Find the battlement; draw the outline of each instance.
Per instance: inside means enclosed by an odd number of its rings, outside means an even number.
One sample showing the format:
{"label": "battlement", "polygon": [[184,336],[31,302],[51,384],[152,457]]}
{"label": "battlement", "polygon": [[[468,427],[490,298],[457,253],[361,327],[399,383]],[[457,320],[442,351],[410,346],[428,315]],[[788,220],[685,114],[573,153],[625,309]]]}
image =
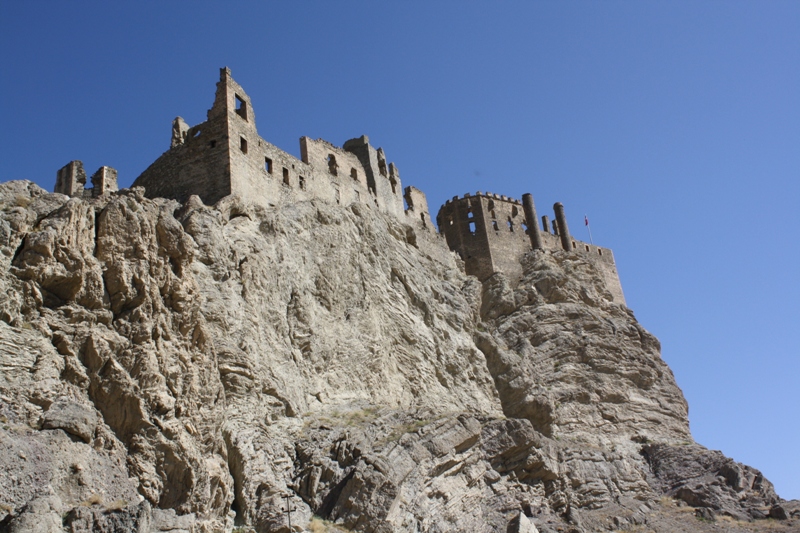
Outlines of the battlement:
{"label": "battlement", "polygon": [[[134,181],[133,186],[144,187],[146,196],[171,198],[184,202],[196,194],[208,206],[232,194],[254,203],[272,207],[310,199],[345,205],[356,203],[391,214],[422,230],[434,233],[426,196],[421,190],[410,186],[403,189],[398,168],[394,163],[388,162],[383,148],[372,146],[366,135],[347,140],[341,148],[323,139],[300,138],[300,159],[265,141],[257,132],[254,106],[243,88],[232,79],[230,69],[222,67],[213,102],[205,122],[191,126],[179,116],[172,121],[170,147]],[[554,204],[555,219],[542,216],[541,230],[531,194],[523,195],[522,201],[505,195],[480,191],[454,197],[441,206],[436,218],[438,227],[448,246],[464,260],[466,272],[484,280],[496,272],[503,272],[516,283],[522,276],[521,257],[531,250],[567,250],[581,254],[598,265],[615,300],[625,303],[611,250],[576,240],[570,234],[561,203]],[[93,188],[85,189],[86,177],[81,161],[73,161],[58,171],[55,191],[72,196],[91,197],[117,190],[117,172],[109,167],[101,167],[91,178]]]}
{"label": "battlement", "polygon": [[458,253],[465,263],[466,272],[483,280],[500,270],[515,282],[522,277],[521,259],[524,254],[536,249],[555,251],[566,250],[579,253],[596,264],[605,277],[608,288],[617,302],[625,303],[612,250],[574,239],[569,232],[562,204],[554,204],[555,217],[551,234],[547,216],[542,217],[544,228],[540,228],[532,196],[525,194],[522,201],[508,196],[478,191],[474,194],[466,193],[463,197],[455,196],[442,205],[436,217],[439,230],[444,236],[450,249]]}

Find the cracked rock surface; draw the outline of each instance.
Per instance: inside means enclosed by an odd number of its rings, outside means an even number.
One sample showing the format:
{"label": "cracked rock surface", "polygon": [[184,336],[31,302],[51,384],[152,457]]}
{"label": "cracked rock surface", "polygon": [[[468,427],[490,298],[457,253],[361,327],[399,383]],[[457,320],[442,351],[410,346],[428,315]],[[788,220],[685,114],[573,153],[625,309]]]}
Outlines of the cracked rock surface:
{"label": "cracked rock surface", "polygon": [[524,257],[524,279],[515,287],[500,273],[482,283],[464,274],[460,261],[437,236],[362,205],[336,206],[311,201],[263,209],[231,196],[210,207],[193,197],[186,204],[145,198],[140,188],[86,200],[49,193],[28,181],[0,183],[0,509],[0,531],[73,532],[358,531],[370,532],[543,531],[758,531],[769,517],[772,530],[790,531],[800,525],[800,505],[781,500],[759,472],[694,443],[689,431],[686,402],[660,352],[660,344],[625,307],[612,302],[600,273],[579,254],[534,252]]}

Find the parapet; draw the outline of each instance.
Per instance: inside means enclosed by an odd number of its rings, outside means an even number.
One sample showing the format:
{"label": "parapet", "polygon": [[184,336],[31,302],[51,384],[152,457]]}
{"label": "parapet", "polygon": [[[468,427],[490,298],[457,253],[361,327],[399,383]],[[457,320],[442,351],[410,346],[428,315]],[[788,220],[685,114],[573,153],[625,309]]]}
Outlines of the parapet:
{"label": "parapet", "polygon": [[91,177],[92,188],[85,188],[86,182],[86,175],[82,162],[75,159],[57,171],[56,182],[53,192],[64,194],[71,197],[97,197],[107,193],[118,191],[117,171],[114,168],[106,166],[100,167]]}
{"label": "parapet", "polygon": [[532,196],[526,195],[527,206],[515,198],[490,192],[477,192],[454,197],[441,206],[437,216],[438,231],[445,236],[449,248],[458,253],[464,261],[466,272],[483,280],[497,272],[502,272],[515,282],[522,278],[521,258],[534,249],[552,251],[565,250],[580,254],[597,265],[615,302],[625,303],[612,252],[610,249],[579,241],[569,233],[562,203],[555,203],[556,218],[563,229],[554,235],[547,226],[548,216],[542,217],[545,222],[544,230],[540,229]]}

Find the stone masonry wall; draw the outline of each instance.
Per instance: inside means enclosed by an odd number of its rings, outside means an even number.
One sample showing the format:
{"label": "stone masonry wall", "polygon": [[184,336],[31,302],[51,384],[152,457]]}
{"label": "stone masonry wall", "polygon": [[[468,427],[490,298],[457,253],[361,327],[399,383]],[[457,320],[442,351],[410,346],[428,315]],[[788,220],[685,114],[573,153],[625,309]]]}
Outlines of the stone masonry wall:
{"label": "stone masonry wall", "polygon": [[[258,136],[254,110],[250,99],[241,86],[233,80],[229,69],[222,68],[215,99],[204,123],[189,128],[179,117],[173,125],[172,147],[147,169],[133,184],[145,187],[147,197],[166,197],[184,201],[192,194],[198,194],[205,204],[213,204],[229,194],[236,194],[250,202],[273,206],[313,199],[346,205],[354,202],[395,215],[425,229],[433,229],[424,192],[412,187],[407,188],[404,196],[398,169],[393,163],[387,163],[383,149],[371,147],[367,135],[349,140],[341,148],[321,139],[300,138],[300,160],[278,148]],[[436,221],[450,249],[459,253],[465,263],[466,272],[484,280],[497,271],[502,271],[515,283],[522,276],[521,257],[531,249],[527,226],[522,204],[519,200],[495,194],[478,192],[454,198],[441,207]],[[615,301],[625,302],[611,250],[571,239],[572,250],[591,258],[600,268]],[[562,242],[546,228],[541,231],[537,220],[534,229],[540,232],[544,248],[550,250],[562,250]],[[59,174],[59,182],[67,189],[77,178],[76,169],[65,167]],[[404,210],[403,199],[409,209]]]}
{"label": "stone masonry wall", "polygon": [[[207,204],[213,204],[229,194],[236,194],[250,202],[274,205],[316,198],[332,203],[345,204],[356,202],[402,216],[403,204],[399,174],[393,164],[386,165],[384,150],[371,147],[366,136],[348,141],[343,149],[322,140],[314,140],[304,137],[300,139],[301,160],[269,143],[258,135],[255,114],[250,98],[241,86],[234,81],[228,68],[221,70],[214,103],[208,114],[208,121],[188,129],[179,116],[173,127],[172,146],[134,182],[134,186],[144,186],[148,197],[167,197],[184,201],[194,193]],[[328,160],[331,155],[337,161],[334,174]]]}
{"label": "stone masonry wall", "polygon": [[[437,218],[438,229],[445,237],[450,248],[458,253],[465,262],[466,272],[483,280],[498,270],[502,272],[514,282],[518,281],[522,273],[520,258],[532,249],[527,232],[534,228],[527,228],[521,202],[515,199],[495,194],[478,192],[474,195],[466,194],[463,198],[455,197],[440,208]],[[571,238],[572,251],[580,253],[591,259],[603,274],[607,287],[615,302],[625,303],[612,251],[607,248],[597,246]],[[546,228],[542,231],[537,220],[534,229],[539,231],[544,250],[562,250],[561,240]]]}

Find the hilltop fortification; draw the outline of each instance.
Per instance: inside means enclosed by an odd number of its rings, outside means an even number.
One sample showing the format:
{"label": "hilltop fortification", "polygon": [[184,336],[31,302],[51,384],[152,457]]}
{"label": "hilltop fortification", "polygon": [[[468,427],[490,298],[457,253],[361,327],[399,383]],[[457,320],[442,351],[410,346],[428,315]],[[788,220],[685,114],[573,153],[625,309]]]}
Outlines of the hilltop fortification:
{"label": "hilltop fortification", "polygon": [[[399,171],[395,163],[388,163],[383,149],[373,147],[366,135],[346,141],[341,148],[321,139],[300,138],[300,160],[270,143],[258,135],[254,106],[244,89],[232,78],[230,68],[221,68],[214,102],[204,123],[190,126],[179,116],[173,120],[171,146],[133,182],[133,187],[143,187],[148,198],[169,198],[184,202],[194,194],[209,206],[230,195],[236,195],[250,202],[274,207],[314,198],[338,205],[360,204],[398,217],[401,221],[428,231],[434,231],[425,194],[415,187],[402,188]],[[520,201],[503,195],[479,193],[449,200],[439,210],[436,220],[439,231],[451,250],[457,252],[465,264],[466,273],[484,280],[495,272],[502,272],[517,283],[522,275],[521,258],[533,249],[575,251],[596,264],[606,280],[609,293],[615,302],[625,303],[612,251],[574,239],[570,234],[561,204],[555,204],[556,217],[552,221],[552,234],[548,217],[543,215],[540,230],[532,195],[526,194],[526,210]],[[84,190],[85,177],[81,161],[73,161],[59,171],[55,191],[70,195],[89,195],[116,190],[116,171],[104,166],[96,175],[113,172],[113,189],[99,179],[94,189]]]}
{"label": "hilltop fortification", "polygon": [[83,166],[74,161],[58,172],[57,195],[23,180],[0,185],[0,355],[0,532],[119,533],[213,532],[282,533],[349,531],[368,533],[591,533],[602,531],[708,532],[725,531],[796,531],[800,502],[783,502],[760,472],[695,444],[689,429],[688,406],[654,338],[623,303],[611,251],[572,238],[561,203],[554,206],[555,232],[547,216],[541,229],[532,194],[516,199],[483,192],[454,198],[440,208],[435,232],[422,191],[401,185],[398,170],[364,136],[337,146],[303,138],[298,160],[258,137],[251,101],[224,68],[207,122],[191,127],[176,119],[170,148],[137,179],[135,187],[115,191],[114,170],[104,167],[87,190]]}
{"label": "hilltop fortification", "polygon": [[[216,97],[205,122],[190,127],[179,117],[174,120],[171,147],[138,177],[132,185],[144,187],[148,197],[165,197],[183,201],[196,194],[208,206],[231,194],[265,205],[280,205],[314,198],[336,204],[362,203],[397,216],[404,216],[403,193],[399,171],[393,163],[388,163],[383,149],[373,147],[366,135],[349,140],[341,148],[321,139],[300,138],[300,160],[270,143],[257,134],[255,109],[244,89],[232,79],[230,69],[222,68],[217,86]],[[407,189],[405,194],[413,196],[414,222],[431,226],[424,194],[417,190]]]}

